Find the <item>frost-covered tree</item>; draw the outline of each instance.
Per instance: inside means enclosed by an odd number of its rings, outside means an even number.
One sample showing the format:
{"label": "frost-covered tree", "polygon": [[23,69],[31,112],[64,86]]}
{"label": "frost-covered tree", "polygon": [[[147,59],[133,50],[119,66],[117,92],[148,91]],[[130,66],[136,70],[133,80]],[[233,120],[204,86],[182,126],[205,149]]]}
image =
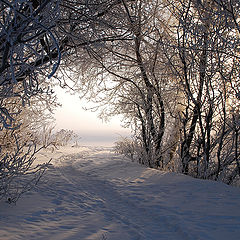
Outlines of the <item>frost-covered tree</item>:
{"label": "frost-covered tree", "polygon": [[[91,45],[99,45],[107,41],[113,41],[120,36],[115,31],[112,27],[112,22],[116,21],[114,17],[117,10],[118,1],[87,1],[44,0],[1,0],[0,5],[0,122],[1,145],[0,151],[1,157],[0,172],[1,176],[0,197],[6,196],[15,190],[11,187],[12,179],[26,174],[30,171],[36,151],[35,147],[40,126],[46,126],[46,122],[51,118],[51,115],[47,115],[46,111],[52,110],[56,104],[55,97],[50,88],[61,80],[60,86],[71,85],[71,81],[66,82],[62,79],[62,75],[56,79],[56,73],[62,63],[62,69],[70,66],[76,59],[84,57],[80,54],[79,49],[86,48]],[[11,197],[11,201],[18,198],[16,194],[16,197]],[[41,172],[40,166],[35,172]],[[78,84],[75,78],[73,85]],[[107,32],[112,28],[111,35]]]}
{"label": "frost-covered tree", "polygon": [[[42,0],[44,1],[34,0],[25,1],[17,0],[5,0],[0,2],[0,98],[19,97],[23,105],[33,96],[37,94],[41,95],[43,91],[42,84],[47,84],[50,88],[54,82],[53,78],[62,60],[62,66],[70,66],[77,59],[82,58],[80,50],[83,48],[89,48],[92,44],[101,45],[108,41],[113,41],[124,35],[124,31],[117,22],[116,14],[119,1],[110,0],[108,1],[87,1]],[[1,107],[1,122],[7,128],[11,127],[12,119],[8,113],[8,109]],[[71,84],[66,82],[62,82],[62,86]],[[21,85],[20,91],[14,86]],[[76,78],[73,83],[76,84]],[[116,27],[116,31],[113,27]]]}
{"label": "frost-covered tree", "polygon": [[180,98],[178,98],[177,107],[180,134],[179,137],[179,155],[181,162],[181,172],[201,178],[209,178],[231,183],[226,179],[239,177],[239,151],[238,153],[239,140],[238,133],[239,129],[233,119],[238,119],[239,111],[239,28],[238,24],[239,14],[238,1],[166,1],[168,4],[168,9],[172,16],[172,21],[174,24],[168,26],[171,30],[171,38],[163,38],[160,43],[160,47],[165,56],[164,60],[166,64],[172,72],[174,77],[174,82],[178,85]]}
{"label": "frost-covered tree", "polygon": [[134,142],[138,150],[140,162],[152,167],[177,171],[197,177],[218,180],[231,184],[239,178],[240,171],[239,154],[239,39],[239,4],[238,0],[204,1],[190,0],[186,1],[170,0],[156,1],[134,0],[70,0],[1,0],[0,5],[0,104],[1,160],[0,169],[1,179],[0,196],[6,196],[12,179],[18,174],[23,175],[31,168],[34,154],[37,150],[33,147],[40,125],[46,126],[50,116],[46,113],[57,105],[51,87],[59,82],[62,87],[67,86],[91,100],[95,101],[102,110],[102,118],[122,113],[126,124],[131,126],[135,135]]}
{"label": "frost-covered tree", "polygon": [[159,45],[158,41],[160,37],[160,33],[158,27],[153,25],[156,20],[161,26],[161,17],[155,11],[159,5],[158,3],[139,1],[132,2],[122,1],[121,8],[121,19],[122,27],[128,35],[124,38],[120,38],[116,41],[106,43],[100,48],[93,47],[88,50],[89,60],[88,64],[89,68],[84,65],[80,64],[77,72],[81,72],[81,83],[80,90],[87,93],[89,99],[97,102],[102,110],[101,117],[105,118],[115,114],[123,114],[127,124],[131,125],[140,140],[142,148],[142,162],[151,167],[156,167],[160,166],[162,150],[162,141],[164,133],[165,117],[164,94],[162,91],[167,85],[168,79],[165,72],[161,72],[157,63],[160,57],[158,49]]}
{"label": "frost-covered tree", "polygon": [[88,92],[89,99],[94,99],[103,110],[102,117],[118,114],[123,114],[126,120],[133,128],[139,146],[143,149],[142,156],[143,163],[153,167],[166,168],[201,178],[221,180],[227,183],[231,183],[237,180],[240,172],[239,163],[239,61],[239,1],[197,1],[193,0],[185,1],[168,0],[159,2],[150,2],[142,0],[133,2],[122,1],[123,17],[122,21],[130,34],[128,39],[120,39],[112,44],[107,42],[99,48],[88,48],[90,73],[86,65],[81,65],[78,72],[81,72],[83,92]]}
{"label": "frost-covered tree", "polygon": [[4,128],[0,131],[0,144],[1,148],[0,155],[0,198],[6,197],[8,202],[11,203],[16,202],[21,194],[28,190],[36,184],[46,169],[48,164],[37,165],[33,163],[36,158],[35,154],[43,148],[47,147],[47,144],[38,145],[39,141],[39,134],[40,130],[50,119],[50,118],[44,108],[46,107],[36,95],[31,101],[38,101],[27,107],[23,108],[16,98],[10,98],[1,103],[11,111],[15,113],[13,123],[11,127],[11,130]]}

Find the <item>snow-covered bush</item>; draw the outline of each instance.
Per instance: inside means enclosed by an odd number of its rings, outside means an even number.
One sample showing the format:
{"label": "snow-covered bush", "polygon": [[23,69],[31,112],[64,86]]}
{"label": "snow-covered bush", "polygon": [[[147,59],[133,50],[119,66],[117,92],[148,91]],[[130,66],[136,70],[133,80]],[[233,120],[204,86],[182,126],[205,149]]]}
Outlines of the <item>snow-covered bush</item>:
{"label": "snow-covered bush", "polygon": [[[115,144],[114,149],[116,153],[121,154],[133,161],[135,161],[141,164],[148,166],[150,166],[151,163],[150,162],[153,157],[153,154],[149,152],[147,154],[140,140],[139,142],[138,139],[134,139],[134,137],[130,138],[126,138],[128,137],[124,138],[123,138],[115,142]],[[153,166],[156,167],[157,169],[157,166]]]}
{"label": "snow-covered bush", "polygon": [[39,148],[33,143],[19,143],[17,137],[13,133],[13,138],[15,138],[15,146],[8,147],[7,150],[5,149],[0,152],[0,199],[4,198],[10,203],[15,203],[23,193],[29,190],[36,185],[41,177],[48,166],[48,163],[43,164],[35,166],[34,167],[33,163],[35,159],[35,154],[43,148]]}
{"label": "snow-covered bush", "polygon": [[78,138],[78,135],[72,130],[64,129],[62,129],[52,135],[52,143],[56,146],[65,146],[71,143]]}
{"label": "snow-covered bush", "polygon": [[46,164],[38,165],[34,165],[35,155],[38,152],[43,148],[47,147],[49,143],[39,144],[37,133],[38,133],[43,124],[47,124],[51,119],[46,110],[46,104],[37,100],[37,97],[32,98],[27,107],[22,106],[18,99],[15,97],[1,100],[2,108],[6,108],[15,113],[11,117],[11,128],[9,129],[1,125],[0,138],[0,198],[6,198],[9,203],[16,202],[21,194],[29,189],[36,184],[48,165]]}
{"label": "snow-covered bush", "polygon": [[73,130],[63,129],[56,131],[55,128],[54,124],[49,124],[42,126],[36,134],[35,133],[36,138],[36,142],[40,145],[46,146],[50,146],[56,148],[60,146],[66,146],[70,144],[73,146],[78,146],[78,140],[80,139],[79,135],[74,132]]}
{"label": "snow-covered bush", "polygon": [[136,147],[131,139],[127,138],[121,138],[123,139],[119,140],[116,142],[115,143],[114,149],[116,153],[121,154],[122,154],[128,158],[129,158],[133,161],[135,160],[136,156]]}

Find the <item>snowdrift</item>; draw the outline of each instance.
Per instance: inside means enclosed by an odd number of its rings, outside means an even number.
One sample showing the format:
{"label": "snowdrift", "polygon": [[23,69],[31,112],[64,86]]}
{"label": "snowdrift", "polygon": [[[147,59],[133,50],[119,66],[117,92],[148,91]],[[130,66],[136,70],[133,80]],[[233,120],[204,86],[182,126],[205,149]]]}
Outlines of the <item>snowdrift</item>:
{"label": "snowdrift", "polygon": [[0,202],[0,240],[35,240],[39,239],[62,240],[122,240],[181,240],[198,240],[214,240],[239,239],[240,233],[240,189],[228,186],[221,183],[195,179],[179,174],[162,172],[157,170],[147,168],[136,163],[131,162],[116,154],[109,147],[85,147],[76,148],[64,147],[53,153],[49,151],[42,152],[38,157],[39,162],[46,161],[53,157],[52,164],[38,186],[30,192],[26,193],[15,205],[10,205],[4,201]]}

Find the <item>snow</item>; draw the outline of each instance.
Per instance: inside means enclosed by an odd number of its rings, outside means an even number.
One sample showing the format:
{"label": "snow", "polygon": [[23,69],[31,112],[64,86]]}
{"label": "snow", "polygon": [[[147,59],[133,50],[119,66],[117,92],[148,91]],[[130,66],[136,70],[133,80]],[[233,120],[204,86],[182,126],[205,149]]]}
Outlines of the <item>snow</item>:
{"label": "snow", "polygon": [[15,206],[2,201],[0,203],[0,240],[16,240],[20,239],[29,240],[45,239],[56,240],[66,239],[71,240],[157,240],[194,240],[214,240],[239,239],[240,231],[240,189],[232,187],[216,182],[200,180],[174,173],[169,173],[147,168],[115,154],[110,147],[92,147],[86,146],[78,148],[68,147],[61,148],[55,152],[47,151],[38,154],[38,162],[48,161],[52,157],[52,164],[38,186],[30,192],[23,195]]}

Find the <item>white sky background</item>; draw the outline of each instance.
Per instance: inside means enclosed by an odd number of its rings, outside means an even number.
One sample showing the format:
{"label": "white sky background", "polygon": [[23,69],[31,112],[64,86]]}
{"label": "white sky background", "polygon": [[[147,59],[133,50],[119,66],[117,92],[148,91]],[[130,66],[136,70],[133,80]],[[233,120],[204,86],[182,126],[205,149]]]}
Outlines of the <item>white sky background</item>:
{"label": "white sky background", "polygon": [[99,114],[96,112],[87,111],[83,110],[83,107],[90,107],[86,101],[80,100],[76,93],[76,95],[72,95],[59,87],[55,88],[55,90],[59,102],[63,105],[55,111],[56,127],[57,130],[63,129],[67,129],[72,130],[77,133],[81,136],[79,143],[82,144],[109,146],[113,145],[114,142],[122,136],[124,137],[130,135],[130,130],[125,128],[121,127],[121,117],[116,117],[112,118],[108,123],[104,122],[96,116]]}

